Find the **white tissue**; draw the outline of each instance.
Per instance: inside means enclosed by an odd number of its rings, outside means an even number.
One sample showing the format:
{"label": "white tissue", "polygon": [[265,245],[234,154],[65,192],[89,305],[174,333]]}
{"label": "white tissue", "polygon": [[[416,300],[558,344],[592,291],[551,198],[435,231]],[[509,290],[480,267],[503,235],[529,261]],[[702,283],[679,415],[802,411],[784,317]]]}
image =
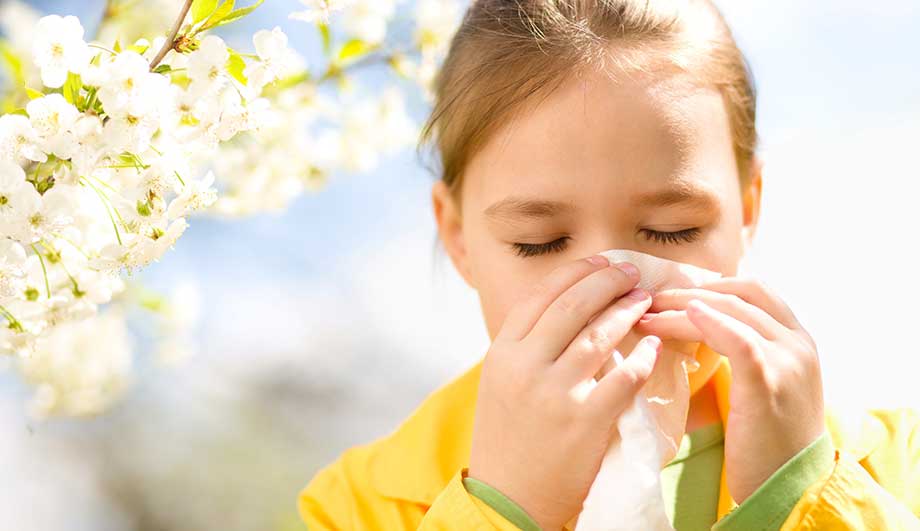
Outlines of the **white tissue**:
{"label": "white tissue", "polygon": [[[684,432],[690,396],[687,373],[696,369],[693,357],[700,343],[681,343],[665,340],[655,369],[633,403],[618,418],[617,429],[583,505],[575,526],[575,531],[613,531],[626,530],[673,531],[665,510],[660,479],[660,470],[674,458]],[[695,266],[625,249],[615,249],[600,253],[613,262],[629,261],[641,271],[638,286],[654,294],[661,289],[692,287],[723,276],[717,272]],[[602,374],[622,361],[622,352],[629,353],[642,336],[631,330],[613,353],[613,362],[606,367]]]}

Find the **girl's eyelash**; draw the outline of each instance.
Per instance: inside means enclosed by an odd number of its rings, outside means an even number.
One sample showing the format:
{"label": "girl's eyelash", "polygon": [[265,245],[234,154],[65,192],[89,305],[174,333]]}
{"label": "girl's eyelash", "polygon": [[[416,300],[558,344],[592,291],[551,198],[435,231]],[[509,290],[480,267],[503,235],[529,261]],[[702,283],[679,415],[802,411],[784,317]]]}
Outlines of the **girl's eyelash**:
{"label": "girl's eyelash", "polygon": [[[646,236],[647,240],[667,245],[670,244],[678,244],[682,242],[689,243],[695,241],[700,235],[701,229],[697,227],[671,232],[654,231],[650,229],[642,229]],[[519,256],[526,257],[536,256],[563,251],[564,250],[570,237],[566,236],[549,242],[537,244],[521,243],[513,243],[512,245]]]}
{"label": "girl's eyelash", "polygon": [[682,242],[690,243],[694,241],[700,236],[701,229],[696,227],[678,231],[670,232],[663,232],[646,229],[641,229],[645,232],[647,240],[653,240],[659,243],[668,244],[678,244]]}
{"label": "girl's eyelash", "polygon": [[513,243],[512,245],[515,249],[518,255],[524,257],[529,257],[562,251],[566,246],[570,237],[566,236],[557,239],[550,242],[537,244],[519,243]]}

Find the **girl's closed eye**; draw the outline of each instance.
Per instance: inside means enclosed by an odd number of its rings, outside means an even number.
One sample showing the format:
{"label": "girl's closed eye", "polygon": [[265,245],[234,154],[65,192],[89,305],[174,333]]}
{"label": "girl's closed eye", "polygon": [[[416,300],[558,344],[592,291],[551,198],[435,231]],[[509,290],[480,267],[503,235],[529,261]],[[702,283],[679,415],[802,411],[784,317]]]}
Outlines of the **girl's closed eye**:
{"label": "girl's closed eye", "polygon": [[[666,245],[685,243],[690,243],[698,239],[702,230],[697,227],[690,228],[671,232],[656,231],[651,229],[641,229],[647,240]],[[523,243],[517,242],[511,244],[518,255],[525,258],[564,251],[568,244],[569,236],[565,236],[548,242],[542,243]]]}
{"label": "girl's closed eye", "polygon": [[563,236],[552,241],[544,243],[539,243],[535,244],[529,243],[512,243],[512,246],[520,257],[528,257],[552,253],[559,252],[565,249],[570,238],[569,236]]}
{"label": "girl's closed eye", "polygon": [[671,232],[665,232],[648,229],[642,229],[640,230],[645,236],[647,240],[665,244],[678,244],[682,242],[690,243],[698,239],[701,233],[701,229],[697,227],[690,228]]}

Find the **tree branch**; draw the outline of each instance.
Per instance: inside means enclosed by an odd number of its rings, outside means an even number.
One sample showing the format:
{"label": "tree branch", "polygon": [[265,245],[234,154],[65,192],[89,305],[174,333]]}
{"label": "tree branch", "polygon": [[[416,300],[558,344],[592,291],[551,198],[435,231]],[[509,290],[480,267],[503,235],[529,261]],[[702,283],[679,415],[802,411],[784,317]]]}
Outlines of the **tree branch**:
{"label": "tree branch", "polygon": [[175,22],[166,40],[161,48],[151,62],[150,69],[152,72],[156,67],[165,56],[175,45],[176,41],[176,37],[192,4],[193,0],[185,0],[185,2],[180,13]]}

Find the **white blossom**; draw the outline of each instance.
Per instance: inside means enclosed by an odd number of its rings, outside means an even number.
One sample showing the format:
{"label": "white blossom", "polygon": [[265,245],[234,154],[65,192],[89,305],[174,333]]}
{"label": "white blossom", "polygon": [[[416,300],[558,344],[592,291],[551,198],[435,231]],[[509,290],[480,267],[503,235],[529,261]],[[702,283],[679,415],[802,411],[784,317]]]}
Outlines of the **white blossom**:
{"label": "white blossom", "polygon": [[74,16],[61,17],[57,15],[49,15],[40,19],[34,28],[33,57],[35,63],[41,70],[42,83],[46,86],[52,88],[60,87],[65,83],[68,72],[80,73],[89,62],[91,55],[88,45],[83,40],[84,30],[78,19]]}
{"label": "white blossom", "polygon": [[75,154],[79,146],[77,139],[72,130],[81,114],[74,106],[69,103],[59,94],[54,93],[31,101],[25,106],[33,128],[42,139],[42,148],[45,153],[53,154],[62,159],[69,159]]}
{"label": "white blossom", "polygon": [[307,8],[302,11],[293,12],[289,14],[289,18],[309,22],[320,21],[328,24],[331,12],[340,10],[347,6],[352,0],[299,0]]}
{"label": "white blossom", "polygon": [[112,152],[126,151],[131,152],[142,152],[148,148],[150,141],[160,125],[159,104],[155,101],[138,99],[110,114],[109,119],[104,125],[102,134],[104,146]]}
{"label": "white blossom", "polygon": [[192,91],[205,94],[220,88],[227,82],[226,65],[229,55],[226,45],[222,39],[214,35],[208,35],[202,39],[198,49],[189,55],[187,65],[189,77],[192,81],[193,86]]}
{"label": "white blossom", "polygon": [[297,68],[302,66],[302,62],[297,54],[288,47],[288,38],[278,26],[270,30],[259,30],[253,37],[253,41],[259,60],[248,63],[244,69],[243,73],[247,80],[248,85],[258,93],[265,85],[293,72]]}
{"label": "white blossom", "polygon": [[401,92],[393,86],[383,90],[378,99],[365,99],[349,105],[343,113],[341,130],[327,133],[339,143],[338,150],[342,166],[351,171],[367,171],[377,164],[381,153],[391,152],[395,149],[409,144],[416,136],[415,127],[406,112]]}
{"label": "white blossom", "polygon": [[7,114],[0,117],[0,160],[17,161],[24,159],[40,162],[47,160],[47,155],[40,149],[41,139],[32,126],[28,118],[18,114]]}
{"label": "white blossom", "polygon": [[374,44],[384,41],[388,21],[393,15],[395,11],[395,0],[352,0],[348,5],[342,18],[344,30],[350,35],[367,43]]}
{"label": "white blossom", "polygon": [[[102,148],[103,142],[103,124],[101,119],[95,115],[81,114],[77,119],[72,128],[73,134],[77,141],[77,148],[70,158],[73,168],[72,177],[91,173],[104,152]],[[67,181],[70,185],[75,183],[72,179]]]}
{"label": "white blossom", "polygon": [[124,113],[129,109],[140,107],[146,107],[155,108],[166,91],[168,79],[162,75],[149,72],[149,63],[139,54],[133,51],[124,51],[105,63],[100,73],[98,96],[103,105],[105,112],[109,115]]}
{"label": "white blossom", "polygon": [[456,29],[460,15],[460,6],[458,0],[418,0],[415,7],[416,30],[415,36],[423,52],[444,53]]}
{"label": "white blossom", "polygon": [[73,195],[70,191],[71,186],[58,184],[41,196],[31,184],[24,187],[20,190],[20,195],[15,199],[16,205],[14,211],[4,224],[8,235],[25,245],[29,245],[68,225],[73,219],[72,214],[73,208],[72,199]]}
{"label": "white blossom", "polygon": [[[305,82],[263,91],[268,84],[306,70],[305,60],[290,48],[287,36],[278,27],[253,34],[254,53],[242,51],[244,85],[226,70],[232,52],[220,37],[205,33],[178,36],[184,44],[166,54],[158,64],[171,67],[151,72],[152,58],[166,41],[164,28],[171,22],[159,14],[120,33],[121,20],[104,25],[97,37],[100,46],[89,47],[76,17],[47,16],[29,25],[14,22],[33,15],[4,6],[0,23],[14,42],[10,54],[32,56],[22,64],[22,78],[16,78],[17,99],[25,87],[63,87],[70,73],[79,74],[82,85],[31,96],[24,109],[0,117],[0,354],[20,356],[22,374],[37,388],[32,409],[37,416],[93,414],[108,406],[126,387],[131,348],[123,333],[125,316],[119,310],[127,295],[123,274],[161,259],[188,228],[187,216],[200,212],[240,215],[282,210],[301,194],[318,188],[339,171],[369,171],[383,155],[414,142],[417,133],[398,89],[386,88],[361,99],[343,88],[352,77],[345,65],[335,87],[304,75]],[[333,34],[375,45],[384,40],[398,0],[300,0],[306,9],[290,18],[327,23],[331,12],[341,10],[341,29]],[[428,80],[450,34],[453,11],[438,12],[433,1],[423,0],[416,11],[415,43],[423,54],[411,77]],[[184,338],[166,337],[161,348],[171,359],[190,350]],[[113,44],[118,34],[136,44],[123,50]],[[23,35],[31,42],[31,50],[22,50]],[[169,325],[170,333],[180,334],[182,327]]]}
{"label": "white blossom", "polygon": [[220,121],[211,129],[211,133],[222,142],[226,142],[242,131],[258,129],[270,104],[265,98],[257,98],[249,102],[244,102],[236,91],[228,90],[223,93],[220,105],[221,110]]}
{"label": "white blossom", "polygon": [[26,181],[26,175],[22,168],[18,165],[8,161],[0,160],[0,223],[14,214],[16,208],[22,200],[24,191],[26,187],[32,187],[32,185]]}
{"label": "white blossom", "polygon": [[33,354],[35,343],[34,330],[30,329],[21,330],[17,327],[8,326],[0,326],[0,352],[14,355],[22,357],[27,357]]}
{"label": "white blossom", "polygon": [[187,212],[201,209],[209,206],[216,201],[217,195],[217,191],[211,187],[215,179],[213,172],[209,171],[201,181],[187,181],[181,193],[170,203],[166,213],[170,219],[180,217]]}
{"label": "white blossom", "polygon": [[183,218],[178,218],[168,224],[165,230],[158,228],[151,234],[145,237],[139,238],[133,250],[136,262],[140,266],[146,265],[153,261],[158,259],[175,244],[178,239],[188,227],[187,221]]}
{"label": "white blossom", "polygon": [[120,397],[127,388],[130,378],[132,344],[125,323],[125,318],[116,310],[110,310],[90,321],[61,323],[43,338],[31,355],[20,360],[20,370],[26,379],[37,388],[32,404],[32,414],[39,419],[52,415],[85,416],[99,413]]}
{"label": "white blossom", "polygon": [[24,249],[19,243],[3,237],[0,241],[0,298],[4,298],[16,296],[21,294],[25,287],[25,270],[26,254]]}

